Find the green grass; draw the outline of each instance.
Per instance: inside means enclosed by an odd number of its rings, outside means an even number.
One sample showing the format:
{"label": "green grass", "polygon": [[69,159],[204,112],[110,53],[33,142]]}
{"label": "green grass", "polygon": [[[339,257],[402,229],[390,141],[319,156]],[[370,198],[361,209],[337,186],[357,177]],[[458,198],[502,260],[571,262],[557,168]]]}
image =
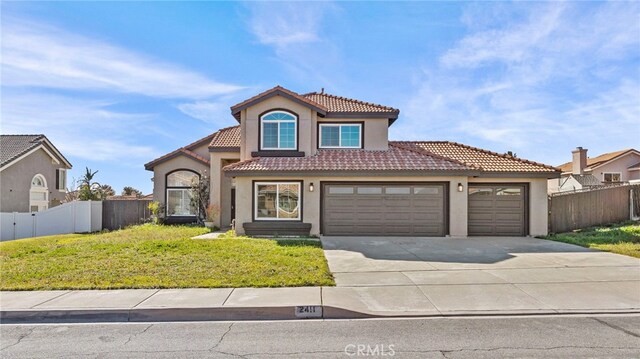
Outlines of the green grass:
{"label": "green grass", "polygon": [[205,228],[178,226],[163,226],[146,224],[117,231],[94,234],[73,234],[33,238],[0,243],[0,290],[100,289],[132,288],[243,287],[266,287],[335,285],[319,242],[300,240],[289,240],[283,241],[238,237],[229,233],[216,240],[194,240],[189,238],[208,232]]}
{"label": "green grass", "polygon": [[555,234],[543,237],[541,238],[557,241],[578,245],[586,247],[640,258],[640,222],[629,221],[623,223],[607,226],[594,227],[567,233]]}

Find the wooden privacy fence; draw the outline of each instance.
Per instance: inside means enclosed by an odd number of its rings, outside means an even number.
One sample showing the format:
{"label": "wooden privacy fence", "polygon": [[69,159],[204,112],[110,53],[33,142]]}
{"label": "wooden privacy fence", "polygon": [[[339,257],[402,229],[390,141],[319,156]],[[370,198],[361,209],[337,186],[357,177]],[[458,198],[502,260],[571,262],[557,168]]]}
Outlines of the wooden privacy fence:
{"label": "wooden privacy fence", "polygon": [[153,201],[144,199],[133,199],[129,200],[103,200],[102,219],[102,223],[103,229],[114,230],[124,228],[128,226],[148,222],[151,216],[151,213],[147,205]]}
{"label": "wooden privacy fence", "polygon": [[636,192],[640,190],[640,186],[621,185],[623,186],[598,188],[593,190],[571,193],[557,193],[549,197],[549,231],[552,233],[561,233],[592,226],[620,222],[630,219],[631,189],[634,188]]}

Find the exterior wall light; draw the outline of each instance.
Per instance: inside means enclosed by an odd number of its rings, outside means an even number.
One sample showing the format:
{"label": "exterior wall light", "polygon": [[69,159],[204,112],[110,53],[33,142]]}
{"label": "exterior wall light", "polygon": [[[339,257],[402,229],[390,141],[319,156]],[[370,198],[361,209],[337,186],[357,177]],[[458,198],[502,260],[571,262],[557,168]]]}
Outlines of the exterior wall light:
{"label": "exterior wall light", "polygon": [[309,185],[309,192],[314,192],[314,185],[312,181]]}
{"label": "exterior wall light", "polygon": [[457,188],[458,192],[463,192],[463,187],[462,183],[458,183],[458,184]]}

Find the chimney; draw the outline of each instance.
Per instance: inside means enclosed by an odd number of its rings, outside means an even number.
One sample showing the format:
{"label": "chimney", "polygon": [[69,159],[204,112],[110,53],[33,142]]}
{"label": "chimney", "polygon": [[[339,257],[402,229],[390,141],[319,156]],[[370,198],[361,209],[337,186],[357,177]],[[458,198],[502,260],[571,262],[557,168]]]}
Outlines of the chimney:
{"label": "chimney", "polygon": [[587,166],[587,149],[583,149],[582,147],[578,147],[572,151],[573,158],[572,165],[572,174],[580,175],[585,173],[583,172]]}

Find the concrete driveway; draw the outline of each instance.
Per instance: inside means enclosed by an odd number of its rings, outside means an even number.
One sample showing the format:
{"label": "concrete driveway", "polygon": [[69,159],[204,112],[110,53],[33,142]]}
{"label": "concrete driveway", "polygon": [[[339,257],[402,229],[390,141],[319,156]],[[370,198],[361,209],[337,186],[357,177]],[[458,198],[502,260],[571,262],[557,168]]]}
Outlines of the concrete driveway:
{"label": "concrete driveway", "polygon": [[640,259],[598,251],[562,243],[532,238],[490,237],[459,238],[367,237],[321,237],[326,257],[338,285],[333,288],[323,288],[323,304],[375,315],[407,315],[520,313],[633,312],[640,311]]}

